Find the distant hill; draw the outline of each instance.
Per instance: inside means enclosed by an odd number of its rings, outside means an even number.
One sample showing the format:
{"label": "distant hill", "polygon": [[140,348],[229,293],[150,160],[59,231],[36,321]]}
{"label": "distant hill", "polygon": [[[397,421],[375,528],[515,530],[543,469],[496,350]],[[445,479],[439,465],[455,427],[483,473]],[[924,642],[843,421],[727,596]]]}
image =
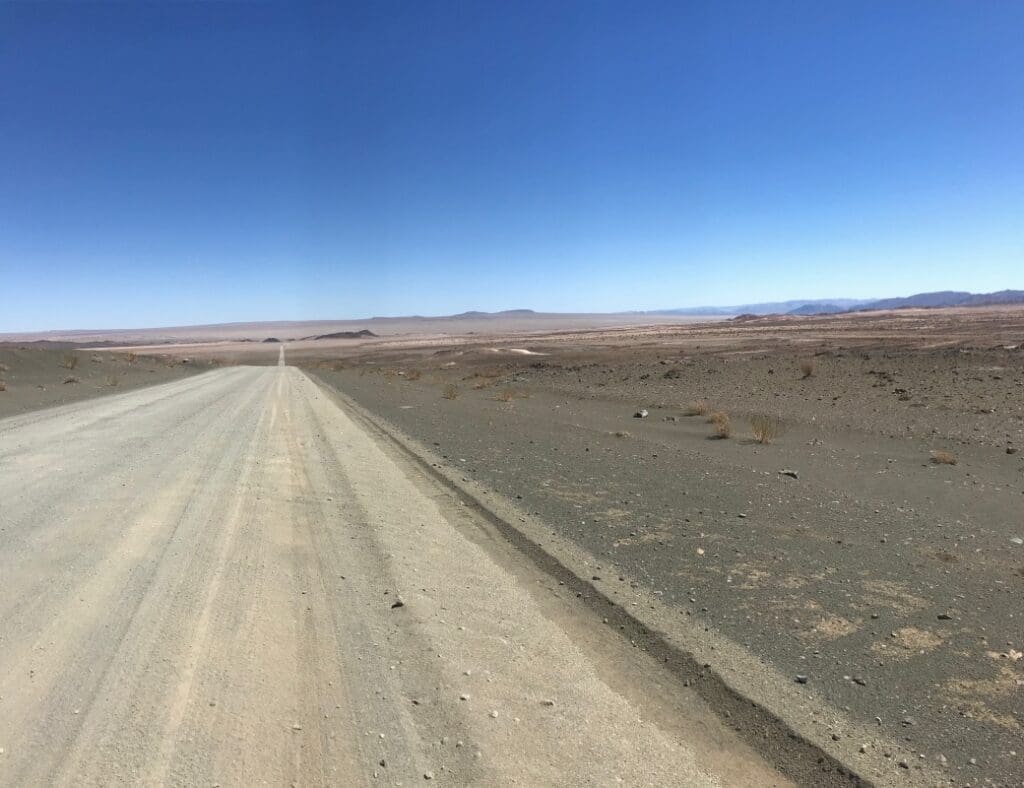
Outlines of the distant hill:
{"label": "distant hill", "polygon": [[368,329],[355,331],[343,331],[327,333],[310,337],[316,340],[339,339],[349,339],[372,338],[379,336]]}
{"label": "distant hill", "polygon": [[879,310],[913,308],[932,308],[966,306],[970,307],[1006,304],[1024,304],[1024,290],[1004,290],[999,292],[984,294],[975,294],[957,291],[942,291],[917,294],[902,298],[890,298],[869,302],[860,306],[858,310]]}
{"label": "distant hill", "polygon": [[916,294],[911,296],[880,299],[802,299],[777,302],[768,302],[727,306],[708,306],[661,310],[645,313],[650,314],[697,316],[760,316],[772,314],[801,315],[832,314],[868,310],[883,310],[913,308],[968,307],[1008,304],[1024,304],[1024,290],[1004,290],[994,293],[980,294],[958,291],[942,291]]}
{"label": "distant hill", "polygon": [[[662,310],[651,313],[656,314],[723,316],[746,315],[789,314],[815,314],[819,312],[846,311],[860,307],[870,301],[870,299],[837,299],[800,299],[778,302],[768,302],[727,306],[709,306]],[[794,311],[814,308],[812,311]]]}
{"label": "distant hill", "polygon": [[787,312],[788,315],[808,315],[831,314],[841,313],[849,310],[834,303],[826,303],[822,304],[812,303],[807,303]]}

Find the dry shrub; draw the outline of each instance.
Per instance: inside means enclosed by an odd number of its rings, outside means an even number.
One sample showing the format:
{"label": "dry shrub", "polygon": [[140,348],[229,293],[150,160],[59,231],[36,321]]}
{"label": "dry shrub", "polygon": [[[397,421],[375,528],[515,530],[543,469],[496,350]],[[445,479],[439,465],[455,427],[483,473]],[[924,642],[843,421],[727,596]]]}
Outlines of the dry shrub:
{"label": "dry shrub", "polygon": [[781,433],[782,429],[780,420],[773,416],[763,414],[751,417],[750,422],[751,430],[754,438],[758,443],[765,444],[769,444],[775,441]]}
{"label": "dry shrub", "polygon": [[951,452],[943,450],[935,450],[931,452],[931,462],[935,464],[952,465],[956,465],[958,462],[957,458]]}
{"label": "dry shrub", "polygon": [[61,366],[69,370],[75,369],[79,360],[78,355],[71,353],[64,354],[60,363]]}
{"label": "dry shrub", "polygon": [[0,392],[4,392],[7,390],[7,386],[5,382],[4,381],[0,381]]}
{"label": "dry shrub", "polygon": [[706,401],[702,400],[697,400],[688,404],[684,410],[686,416],[703,416],[710,413],[710,407]]}
{"label": "dry shrub", "polygon": [[459,395],[459,391],[458,387],[454,384],[447,384],[443,390],[442,395],[445,399],[452,400],[456,399]]}
{"label": "dry shrub", "polygon": [[716,411],[709,415],[709,422],[714,426],[714,436],[720,439],[725,439],[730,437],[732,433],[732,429],[730,420],[728,414],[723,411]]}
{"label": "dry shrub", "polygon": [[621,438],[631,438],[631,433],[627,431],[617,431],[612,434],[616,437]]}
{"label": "dry shrub", "polygon": [[530,397],[528,392],[511,388],[505,388],[495,395],[494,399],[504,402],[511,402],[515,399],[525,399]]}
{"label": "dry shrub", "polygon": [[119,385],[120,379],[117,374],[111,373],[106,376],[106,381],[107,385],[111,387],[115,387]]}
{"label": "dry shrub", "polygon": [[68,384],[76,384],[80,382],[78,378],[73,376],[69,376],[63,380],[63,384],[67,385]]}
{"label": "dry shrub", "polygon": [[138,360],[138,354],[134,352],[129,352],[126,356],[127,363],[130,365],[134,365]]}
{"label": "dry shrub", "polygon": [[799,367],[803,377],[805,379],[809,378],[815,375],[816,371],[816,361],[813,359],[808,359],[801,361]]}
{"label": "dry shrub", "polygon": [[405,374],[406,379],[410,381],[417,381],[421,379],[422,375],[421,370],[417,369],[409,369]]}

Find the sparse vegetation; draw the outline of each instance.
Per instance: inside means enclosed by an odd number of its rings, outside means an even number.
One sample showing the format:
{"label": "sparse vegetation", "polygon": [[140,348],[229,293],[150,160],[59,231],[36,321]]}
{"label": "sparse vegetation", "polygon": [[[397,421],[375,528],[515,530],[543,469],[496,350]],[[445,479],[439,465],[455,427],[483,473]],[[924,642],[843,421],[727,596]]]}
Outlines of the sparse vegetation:
{"label": "sparse vegetation", "polygon": [[529,393],[525,391],[510,388],[503,389],[495,395],[494,399],[504,402],[511,402],[515,399],[524,399],[529,398]]}
{"label": "sparse vegetation", "polygon": [[79,357],[73,353],[64,354],[60,363],[63,368],[70,370],[75,369],[79,361]]}
{"label": "sparse vegetation", "polygon": [[106,381],[107,385],[111,387],[115,387],[119,385],[120,380],[119,375],[113,373],[106,375]]}
{"label": "sparse vegetation", "polygon": [[956,465],[958,461],[955,455],[948,451],[942,450],[935,450],[931,452],[931,461],[933,464],[952,465]]}
{"label": "sparse vegetation", "polygon": [[773,416],[762,414],[751,417],[750,422],[751,430],[755,441],[761,444],[769,444],[774,442],[781,433],[782,429],[780,420]]}
{"label": "sparse vegetation", "polygon": [[721,439],[726,439],[732,436],[732,428],[730,419],[727,413],[723,411],[715,411],[709,415],[709,422],[714,426],[714,437]]}
{"label": "sparse vegetation", "polygon": [[690,416],[703,416],[710,413],[710,407],[706,401],[702,400],[696,400],[688,404],[684,410],[685,415]]}
{"label": "sparse vegetation", "polygon": [[63,384],[67,385],[68,384],[76,384],[80,382],[78,378],[74,376],[68,376],[63,380]]}
{"label": "sparse vegetation", "polygon": [[412,381],[417,381],[421,379],[423,373],[418,369],[414,368],[406,371],[405,376],[407,380]]}
{"label": "sparse vegetation", "polygon": [[806,359],[801,361],[799,367],[803,377],[805,379],[812,377],[816,374],[816,361],[813,359]]}
{"label": "sparse vegetation", "polygon": [[126,356],[127,363],[130,365],[134,365],[138,360],[138,354],[134,352],[129,352]]}
{"label": "sparse vegetation", "polygon": [[442,395],[445,399],[452,400],[456,399],[459,395],[459,391],[458,387],[454,384],[447,384],[443,390]]}

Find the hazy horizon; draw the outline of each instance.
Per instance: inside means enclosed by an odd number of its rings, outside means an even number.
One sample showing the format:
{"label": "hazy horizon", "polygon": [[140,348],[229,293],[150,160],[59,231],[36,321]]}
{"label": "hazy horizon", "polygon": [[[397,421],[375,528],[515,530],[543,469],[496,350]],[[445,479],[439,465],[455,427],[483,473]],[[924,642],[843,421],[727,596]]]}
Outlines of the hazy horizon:
{"label": "hazy horizon", "polygon": [[881,6],[800,3],[756,7],[744,3],[619,5],[603,3],[487,5],[159,4],[0,4],[0,162],[0,332],[197,325],[265,320],[308,320],[311,315],[450,315],[468,310],[614,313],[802,299],[879,298],[942,290],[986,292],[1023,287],[1024,214],[1024,52],[1017,40],[1024,13],[1020,4],[905,3]]}

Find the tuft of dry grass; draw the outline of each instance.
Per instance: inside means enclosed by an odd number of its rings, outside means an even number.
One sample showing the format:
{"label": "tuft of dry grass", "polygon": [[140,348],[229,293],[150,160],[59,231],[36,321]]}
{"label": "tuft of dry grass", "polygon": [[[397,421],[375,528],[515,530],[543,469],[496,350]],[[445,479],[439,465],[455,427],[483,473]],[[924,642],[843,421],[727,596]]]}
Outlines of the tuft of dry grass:
{"label": "tuft of dry grass", "polygon": [[422,375],[422,370],[414,368],[406,371],[405,376],[407,380],[412,381],[417,381],[421,379]]}
{"label": "tuft of dry grass", "polygon": [[107,385],[111,387],[115,387],[119,385],[120,381],[119,375],[113,373],[106,375],[106,381]]}
{"label": "tuft of dry grass", "polygon": [[78,363],[79,359],[77,355],[72,353],[67,353],[63,355],[60,365],[64,368],[71,370],[75,369]]}
{"label": "tuft of dry grass", "polygon": [[4,392],[7,390],[7,386],[5,382],[4,381],[0,381],[0,392]]}
{"label": "tuft of dry grass", "polygon": [[773,416],[762,414],[750,417],[750,424],[752,433],[754,438],[758,443],[765,444],[769,444],[775,441],[781,433],[782,429],[781,423],[779,419]]}
{"label": "tuft of dry grass", "polygon": [[631,438],[631,433],[627,431],[621,430],[613,433],[614,436],[620,438]]}
{"label": "tuft of dry grass", "polygon": [[511,388],[504,388],[496,394],[493,399],[504,402],[511,402],[516,399],[526,399],[530,396],[528,392]]}
{"label": "tuft of dry grass", "polygon": [[137,362],[139,357],[137,353],[133,352],[129,352],[126,356],[126,360],[129,365],[133,365]]}
{"label": "tuft of dry grass", "polygon": [[723,411],[716,411],[711,413],[708,420],[714,426],[714,437],[721,439],[726,439],[732,436],[732,428],[730,419],[727,413]]}
{"label": "tuft of dry grass", "polygon": [[73,376],[68,376],[63,380],[63,384],[67,385],[68,384],[77,384],[81,381],[77,377]]}
{"label": "tuft of dry grass", "polygon": [[801,361],[799,367],[803,377],[805,379],[809,378],[815,375],[817,367],[815,359],[806,359]]}
{"label": "tuft of dry grass", "polygon": [[931,452],[931,462],[935,464],[950,465],[955,465],[959,462],[953,453],[943,450],[935,450]]}
{"label": "tuft of dry grass", "polygon": [[443,390],[442,395],[445,399],[452,400],[456,399],[459,395],[459,391],[458,387],[454,384],[447,384]]}
{"label": "tuft of dry grass", "polygon": [[706,401],[702,400],[696,400],[688,404],[684,410],[685,415],[690,416],[704,416],[710,413],[710,407]]}

